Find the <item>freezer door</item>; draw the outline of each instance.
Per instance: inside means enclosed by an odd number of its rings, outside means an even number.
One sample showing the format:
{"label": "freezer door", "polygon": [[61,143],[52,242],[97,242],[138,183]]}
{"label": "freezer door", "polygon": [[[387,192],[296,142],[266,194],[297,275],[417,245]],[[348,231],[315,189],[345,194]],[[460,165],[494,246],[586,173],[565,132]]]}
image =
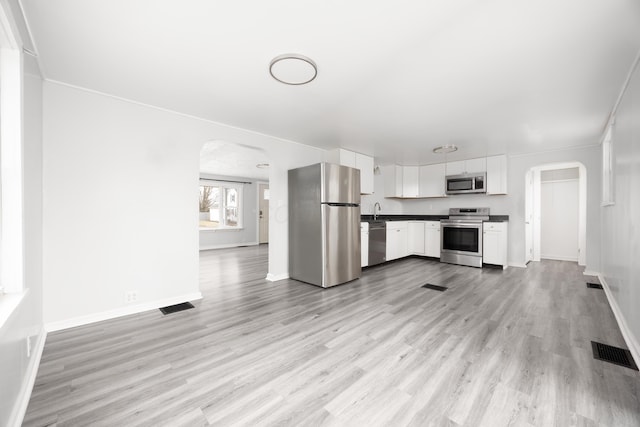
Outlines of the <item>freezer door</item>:
{"label": "freezer door", "polygon": [[360,170],[354,168],[328,163],[322,163],[322,175],[321,202],[332,203],[343,203],[360,204]]}
{"label": "freezer door", "polygon": [[360,206],[341,206],[322,204],[323,230],[323,287],[330,287],[359,278],[361,275]]}

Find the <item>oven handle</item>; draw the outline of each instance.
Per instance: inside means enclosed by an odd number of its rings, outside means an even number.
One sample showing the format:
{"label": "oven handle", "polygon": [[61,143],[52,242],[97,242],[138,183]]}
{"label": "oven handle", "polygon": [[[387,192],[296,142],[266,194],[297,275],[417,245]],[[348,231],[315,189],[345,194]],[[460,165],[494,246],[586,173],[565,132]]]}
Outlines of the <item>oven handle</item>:
{"label": "oven handle", "polygon": [[472,227],[473,228],[480,228],[482,227],[482,223],[474,222],[475,223],[467,222],[441,222],[441,226],[449,227],[462,228],[468,228]]}

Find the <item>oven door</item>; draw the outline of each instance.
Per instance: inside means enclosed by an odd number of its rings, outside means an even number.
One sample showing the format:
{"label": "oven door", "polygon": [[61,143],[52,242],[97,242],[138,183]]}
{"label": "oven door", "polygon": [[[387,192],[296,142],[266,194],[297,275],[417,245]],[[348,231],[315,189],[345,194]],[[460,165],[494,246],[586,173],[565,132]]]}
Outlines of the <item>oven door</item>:
{"label": "oven door", "polygon": [[483,244],[482,239],[482,221],[443,220],[441,223],[441,252],[445,253],[476,256],[481,257]]}

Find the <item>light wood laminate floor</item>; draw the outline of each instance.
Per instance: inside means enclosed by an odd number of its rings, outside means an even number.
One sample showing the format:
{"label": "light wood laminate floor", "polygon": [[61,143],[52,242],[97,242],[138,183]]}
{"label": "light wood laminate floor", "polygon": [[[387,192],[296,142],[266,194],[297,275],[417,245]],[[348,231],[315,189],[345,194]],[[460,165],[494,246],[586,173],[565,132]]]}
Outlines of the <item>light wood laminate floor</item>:
{"label": "light wood laminate floor", "polygon": [[[640,377],[636,371],[592,359],[590,340],[626,347],[602,290],[587,289],[581,270],[575,263],[551,261],[530,264],[528,269],[481,269],[443,264],[431,260],[410,258],[364,270],[361,280],[327,290],[289,280],[272,283],[264,280],[267,270],[267,247],[263,246],[201,252],[201,285],[205,299],[195,302],[195,309],[164,316],[157,310],[49,334],[24,426],[196,426],[200,425],[465,426],[640,426]],[[425,282],[450,287],[445,293],[421,288]]]}

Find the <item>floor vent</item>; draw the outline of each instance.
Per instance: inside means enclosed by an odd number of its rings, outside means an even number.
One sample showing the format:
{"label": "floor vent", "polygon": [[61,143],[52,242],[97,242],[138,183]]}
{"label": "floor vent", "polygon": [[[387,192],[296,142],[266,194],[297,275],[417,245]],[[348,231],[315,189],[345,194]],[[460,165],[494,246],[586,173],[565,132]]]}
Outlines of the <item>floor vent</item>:
{"label": "floor vent", "polygon": [[638,369],[629,350],[604,344],[591,341],[594,358],[600,360],[626,367],[637,371]]}
{"label": "floor vent", "polygon": [[441,286],[430,284],[426,284],[421,287],[424,288],[425,288],[443,292],[449,288]]}
{"label": "floor vent", "polygon": [[194,305],[189,302],[186,302],[178,304],[160,308],[160,311],[165,315],[185,310],[189,309],[194,308]]}
{"label": "floor vent", "polygon": [[599,289],[603,289],[603,287],[602,285],[597,283],[593,283],[587,282],[586,284],[587,288]]}

